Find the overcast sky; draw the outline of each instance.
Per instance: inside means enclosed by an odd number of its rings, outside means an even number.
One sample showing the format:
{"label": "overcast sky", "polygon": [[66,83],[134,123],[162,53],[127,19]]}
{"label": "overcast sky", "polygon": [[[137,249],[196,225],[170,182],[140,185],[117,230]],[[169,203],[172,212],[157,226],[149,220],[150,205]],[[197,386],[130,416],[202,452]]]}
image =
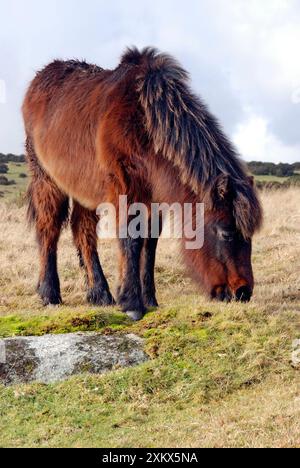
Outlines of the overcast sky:
{"label": "overcast sky", "polygon": [[300,160],[300,2],[296,0],[75,0],[53,0],[46,2],[39,0],[0,0],[1,25],[0,30],[0,152],[23,152],[23,131],[20,109],[24,92],[35,71],[55,58],[83,58],[104,67],[115,68],[123,49],[129,45],[145,46],[153,45],[176,56],[190,72],[194,89],[208,104],[211,109],[220,119],[227,132],[235,142],[244,158],[250,160],[293,162]]}

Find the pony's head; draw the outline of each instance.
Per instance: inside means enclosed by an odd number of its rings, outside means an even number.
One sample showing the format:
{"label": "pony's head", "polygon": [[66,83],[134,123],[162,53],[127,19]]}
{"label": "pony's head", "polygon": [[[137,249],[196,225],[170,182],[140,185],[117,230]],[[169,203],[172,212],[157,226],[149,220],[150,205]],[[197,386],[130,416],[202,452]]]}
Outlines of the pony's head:
{"label": "pony's head", "polygon": [[204,198],[205,212],[204,245],[200,250],[185,250],[184,255],[188,266],[197,283],[202,285],[211,298],[223,301],[229,301],[233,299],[245,302],[250,301],[253,291],[254,283],[251,259],[252,249],[252,237],[256,230],[260,227],[262,219],[262,212],[252,178],[248,176],[244,182],[231,180],[227,175],[220,175],[206,192]]}
{"label": "pony's head", "polygon": [[152,144],[152,150],[158,160],[168,161],[177,174],[175,191],[179,194],[181,185],[205,202],[206,212],[204,248],[197,250],[185,250],[185,256],[192,274],[201,282],[212,297],[224,300],[235,297],[240,300],[247,301],[251,298],[254,284],[251,260],[251,247],[252,237],[261,224],[262,212],[253,182],[247,175],[247,169],[240,159],[237,152],[224,133],[216,118],[212,115],[201,99],[194,95],[189,86],[187,73],[175,59],[148,47],[141,52],[135,49],[128,50],[121,61],[136,70],[136,88],[139,95],[139,102],[144,114],[144,124],[149,140]]}

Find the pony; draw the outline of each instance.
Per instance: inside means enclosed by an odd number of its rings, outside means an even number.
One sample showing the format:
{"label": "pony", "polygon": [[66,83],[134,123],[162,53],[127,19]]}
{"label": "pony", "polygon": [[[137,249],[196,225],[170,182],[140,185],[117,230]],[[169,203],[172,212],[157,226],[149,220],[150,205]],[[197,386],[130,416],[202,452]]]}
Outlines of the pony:
{"label": "pony", "polygon": [[[174,58],[153,48],[138,49],[130,48],[125,51],[116,70],[108,70],[76,60],[66,61],[56,60],[37,73],[29,87],[22,107],[26,134],[26,153],[32,179],[28,189],[28,219],[35,225],[40,255],[40,270],[38,291],[44,305],[61,303],[60,284],[57,269],[57,246],[62,228],[69,219],[81,266],[85,268],[88,286],[87,300],[94,305],[107,306],[115,304],[98,257],[96,227],[97,223],[96,208],[104,201],[118,206],[120,195],[127,195],[129,203],[178,203],[205,204],[205,244],[201,249],[187,250],[182,239],[182,257],[193,279],[213,299],[224,301],[235,300],[249,302],[253,294],[254,282],[251,258],[253,236],[262,224],[262,209],[252,177],[218,122],[205,105],[190,89],[188,74]],[[148,307],[157,307],[154,270],[158,239],[129,237],[120,239],[119,284],[116,300],[122,310],[133,320],[142,319]]]}

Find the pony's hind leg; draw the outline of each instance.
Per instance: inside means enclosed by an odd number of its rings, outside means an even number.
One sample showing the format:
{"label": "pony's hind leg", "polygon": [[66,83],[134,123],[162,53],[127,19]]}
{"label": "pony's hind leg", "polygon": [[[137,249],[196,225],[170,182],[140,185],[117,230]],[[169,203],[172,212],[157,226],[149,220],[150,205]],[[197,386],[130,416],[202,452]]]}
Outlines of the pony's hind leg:
{"label": "pony's hind leg", "polygon": [[94,305],[109,306],[116,304],[110,292],[109,287],[101,266],[97,250],[97,236],[96,229],[98,220],[95,212],[90,211],[80,205],[74,201],[74,204],[71,219],[71,224],[73,235],[75,245],[78,251],[80,261],[80,265],[84,267],[86,271],[89,290],[88,289],[87,300]]}
{"label": "pony's hind leg", "polygon": [[40,254],[40,272],[38,286],[38,292],[42,300],[44,305],[57,305],[61,303],[60,284],[57,269],[57,247],[62,227],[68,216],[68,197],[62,193],[41,167],[36,156],[32,142],[28,139],[27,144],[27,159],[32,178],[28,190],[27,196],[29,204],[28,211],[28,215],[29,221],[35,225]]}

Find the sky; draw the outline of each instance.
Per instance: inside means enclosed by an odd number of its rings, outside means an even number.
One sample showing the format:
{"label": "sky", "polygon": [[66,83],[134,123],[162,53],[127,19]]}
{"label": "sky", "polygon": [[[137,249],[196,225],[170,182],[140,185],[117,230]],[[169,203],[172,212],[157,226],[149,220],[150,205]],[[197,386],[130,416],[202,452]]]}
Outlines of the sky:
{"label": "sky", "polygon": [[222,123],[227,133],[233,140],[244,159],[280,162],[295,162],[300,160],[300,2],[295,0],[110,0],[53,0],[46,2],[38,0],[0,0],[0,134],[0,153],[23,153],[24,133],[20,109],[26,88],[36,71],[55,58],[74,58],[85,59],[106,68],[114,68],[118,65],[120,56],[127,46],[154,46],[177,57],[190,74],[193,88],[199,94]]}

